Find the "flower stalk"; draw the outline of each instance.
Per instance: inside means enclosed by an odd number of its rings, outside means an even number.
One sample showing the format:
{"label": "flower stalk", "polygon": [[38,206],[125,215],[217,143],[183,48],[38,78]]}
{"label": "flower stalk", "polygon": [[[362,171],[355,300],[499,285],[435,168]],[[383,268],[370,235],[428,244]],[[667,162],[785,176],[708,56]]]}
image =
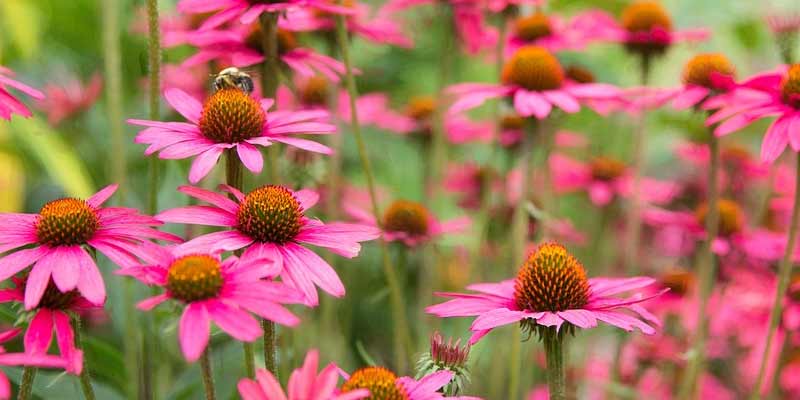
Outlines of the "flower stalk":
{"label": "flower stalk", "polygon": [[[91,381],[91,376],[85,358],[84,360],[84,364],[79,377],[82,392],[85,400],[95,400],[96,398]],[[80,316],[75,313],[72,317],[73,328],[75,332],[75,336],[76,348],[82,350],[84,347],[82,342],[81,323]]]}
{"label": "flower stalk", "polygon": [[28,400],[32,394],[32,390],[35,377],[37,371],[36,367],[29,366],[25,366],[23,370],[22,380],[21,381],[17,398],[17,400]]}
{"label": "flower stalk", "polygon": [[528,223],[529,219],[526,207],[527,202],[530,196],[530,185],[531,165],[533,161],[532,154],[534,150],[534,144],[540,132],[539,131],[540,122],[531,119],[527,119],[525,125],[525,130],[523,134],[519,164],[521,178],[520,197],[513,213],[511,227],[511,252],[513,259],[511,265],[516,266],[520,265],[524,261],[525,255],[525,247],[527,242],[528,232]]}
{"label": "flower stalk", "polygon": [[210,362],[210,358],[209,349],[206,349],[203,353],[200,359],[201,368],[202,372],[202,378],[206,396],[206,400],[215,400],[216,398],[215,390],[212,372]]}
{"label": "flower stalk", "polygon": [[566,377],[564,365],[564,335],[553,327],[543,328],[542,337],[546,355],[547,374],[546,374],[550,400],[566,400]]}
{"label": "flower stalk", "polygon": [[[160,30],[158,6],[158,0],[147,0],[148,38],[149,110],[149,119],[155,121],[159,120],[160,114],[160,93],[161,83],[160,79],[161,59],[161,47]],[[152,155],[149,160],[148,171],[148,193],[147,208],[148,214],[154,214],[158,208],[159,174],[160,176],[158,158]]]}
{"label": "flower stalk", "polygon": [[263,332],[263,339],[265,368],[275,376],[278,376],[276,357],[277,348],[275,323],[268,320],[262,319],[261,323]]}
{"label": "flower stalk", "polygon": [[782,258],[778,268],[778,284],[772,309],[770,313],[769,324],[765,345],[756,381],[750,396],[750,400],[755,400],[761,398],[761,388],[765,377],[771,346],[780,321],[783,310],[783,300],[790,283],[793,264],[792,260],[797,240],[798,220],[800,216],[800,152],[797,157],[795,188],[793,205],[786,247]]}
{"label": "flower stalk", "polygon": [[[365,143],[361,132],[356,101],[358,93],[356,89],[349,49],[345,17],[339,14],[336,19],[336,28],[337,40],[345,66],[345,84],[349,96],[351,124],[364,174],[366,178],[371,204],[372,212],[379,228],[383,229],[382,217],[378,203],[371,164]],[[393,324],[395,367],[398,372],[405,371],[408,367],[408,361],[413,350],[411,337],[404,308],[405,303],[397,272],[392,264],[387,242],[381,239],[380,241],[383,268],[390,291],[390,297],[393,320]]]}
{"label": "flower stalk", "polygon": [[[262,13],[259,22],[260,22],[262,46],[265,58],[262,64],[261,81],[262,96],[266,98],[274,98],[277,90],[281,74],[279,62],[278,47],[278,13]],[[276,144],[266,150],[268,162],[270,166],[270,179],[275,184],[280,183],[280,173],[276,151]]]}
{"label": "flower stalk", "polygon": [[698,330],[693,347],[693,355],[689,362],[687,373],[680,392],[687,399],[696,389],[698,376],[702,376],[705,367],[705,354],[708,331],[708,321],[706,310],[711,293],[713,289],[715,277],[715,259],[713,251],[713,244],[718,235],[719,219],[719,187],[718,183],[720,163],[720,155],[719,140],[712,131],[709,139],[710,163],[707,180],[708,184],[708,196],[707,200],[708,208],[705,223],[706,238],[699,254],[697,267],[699,283],[699,298],[697,316],[697,322]]}

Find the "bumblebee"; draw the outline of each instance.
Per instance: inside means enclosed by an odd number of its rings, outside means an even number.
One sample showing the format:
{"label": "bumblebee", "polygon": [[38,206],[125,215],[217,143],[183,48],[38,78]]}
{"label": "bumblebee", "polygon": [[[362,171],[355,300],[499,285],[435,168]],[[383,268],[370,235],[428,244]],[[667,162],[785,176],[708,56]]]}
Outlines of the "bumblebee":
{"label": "bumblebee", "polygon": [[225,88],[237,88],[249,94],[253,92],[254,86],[251,76],[235,67],[230,67],[221,71],[216,75],[214,76],[213,85],[214,91],[218,91]]}

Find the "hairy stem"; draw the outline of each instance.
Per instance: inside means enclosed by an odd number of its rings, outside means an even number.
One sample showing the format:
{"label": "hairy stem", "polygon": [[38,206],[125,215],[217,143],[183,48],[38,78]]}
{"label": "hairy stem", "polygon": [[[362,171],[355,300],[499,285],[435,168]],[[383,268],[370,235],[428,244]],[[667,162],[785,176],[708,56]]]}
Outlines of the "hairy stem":
{"label": "hairy stem", "polygon": [[264,319],[262,320],[263,340],[264,350],[265,368],[277,377],[278,373],[276,359],[277,344],[276,343],[276,331],[275,322]]}
{"label": "hairy stem", "polygon": [[206,400],[215,400],[216,398],[215,390],[210,360],[210,355],[209,348],[206,348],[201,357],[200,360],[202,374],[202,378],[205,391]]}
{"label": "hairy stem", "polygon": [[23,370],[22,380],[20,384],[17,400],[28,400],[32,393],[33,385],[37,369],[36,367],[29,366],[25,366]]}
{"label": "hairy stem", "polygon": [[[363,170],[366,178],[373,214],[378,225],[382,230],[382,217],[377,199],[371,164],[365,143],[361,132],[356,104],[358,94],[355,84],[349,50],[349,46],[345,21],[345,16],[339,15],[336,22],[337,40],[346,69],[345,82],[349,97],[351,118],[351,125]],[[408,360],[413,352],[412,343],[404,307],[403,294],[396,271],[392,264],[387,243],[383,239],[379,240],[381,248],[383,268],[390,291],[390,296],[393,321],[395,367],[400,374],[408,368]]]}
{"label": "hairy stem", "polygon": [[564,336],[560,334],[553,327],[548,327],[543,335],[543,342],[545,347],[547,371],[547,380],[550,400],[566,400],[566,377],[564,363]]}
{"label": "hairy stem", "polygon": [[750,399],[754,400],[760,398],[762,384],[764,380],[772,342],[778,327],[783,309],[783,300],[789,285],[790,281],[793,264],[792,259],[794,252],[797,239],[798,221],[798,217],[800,213],[800,152],[797,156],[796,177],[794,199],[786,246],[783,257],[778,268],[778,284],[774,301],[770,314],[769,324],[769,328],[756,382],[751,393]]}
{"label": "hairy stem", "polygon": [[[79,377],[81,389],[86,400],[95,400],[96,397],[94,391],[91,381],[91,377],[87,361],[84,357],[82,372]],[[75,344],[76,348],[81,350],[84,348],[82,340],[82,334],[81,330],[82,328],[80,316],[76,314],[72,316]]]}

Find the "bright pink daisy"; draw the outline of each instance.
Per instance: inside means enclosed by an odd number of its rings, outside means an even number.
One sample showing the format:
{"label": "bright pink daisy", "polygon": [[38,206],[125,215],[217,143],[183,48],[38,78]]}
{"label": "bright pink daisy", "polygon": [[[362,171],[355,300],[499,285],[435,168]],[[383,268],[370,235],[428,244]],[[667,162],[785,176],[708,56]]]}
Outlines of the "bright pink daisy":
{"label": "bright pink daisy", "polygon": [[[600,156],[594,158],[587,164],[559,154],[553,154],[550,158],[550,167],[554,188],[559,192],[570,192],[578,190],[585,190],[594,204],[601,207],[608,205],[618,196],[626,197],[632,193],[632,177],[628,166],[621,161],[612,157]],[[656,204],[663,204],[673,199],[679,193],[678,186],[672,182],[660,181],[646,177],[642,183],[644,187],[642,191],[645,201]]]}
{"label": "bright pink daisy", "polygon": [[177,189],[181,192],[211,204],[213,206],[190,206],[168,210],[156,215],[158,219],[168,222],[228,227],[233,229],[199,236],[181,246],[189,248],[213,248],[217,250],[230,251],[247,248],[243,256],[255,256],[273,259],[284,282],[303,293],[308,305],[318,305],[318,297],[315,285],[333,296],[342,297],[345,293],[345,289],[337,274],[327,262],[302,244],[308,244],[327,248],[338,255],[350,258],[357,256],[361,248],[359,243],[377,238],[380,233],[372,226],[340,223],[324,224],[319,220],[306,217],[305,212],[315,205],[319,198],[318,193],[308,190],[293,191],[281,186],[268,185],[255,189],[246,195],[228,186],[223,186],[223,190],[233,195],[235,201],[221,194],[194,187],[183,186]]}
{"label": "bright pink daisy", "polygon": [[36,102],[37,108],[45,112],[48,117],[48,123],[55,126],[64,120],[72,116],[89,109],[96,101],[101,93],[103,85],[102,79],[99,73],[95,73],[85,85],[75,78],[68,79],[63,85],[49,84],[43,88],[46,94],[45,98]]}
{"label": "bright pink daisy", "polygon": [[[46,354],[20,353],[7,353],[4,348],[0,345],[0,366],[28,366],[44,368],[52,368],[63,369],[73,374],[80,374],[82,365],[82,357],[75,357],[71,360]],[[0,399],[6,400],[11,398],[11,385],[6,374],[0,371]],[[0,333],[0,343],[6,343],[20,333],[21,329],[13,329]]]}
{"label": "bright pink daisy", "polygon": [[[516,278],[496,283],[471,284],[468,288],[478,294],[436,293],[440,296],[454,299],[449,301],[426,308],[426,312],[441,317],[454,317],[477,316],[470,328],[473,333],[469,343],[474,343],[498,326],[521,322],[524,329],[531,331],[537,326],[555,326],[558,331],[565,322],[569,328],[594,328],[599,320],[631,332],[636,328],[646,334],[654,334],[656,329],[639,318],[653,324],[659,325],[659,321],[639,304],[657,295],[645,297],[640,294],[627,298],[612,297],[618,294],[643,288],[655,283],[654,279],[645,277],[625,278],[599,278],[587,279],[583,266],[563,246],[553,243],[545,243],[532,253],[520,269]],[[623,310],[632,311],[636,316],[623,312]]]}
{"label": "bright pink daisy", "polygon": [[800,151],[800,114],[800,64],[789,66],[783,66],[774,71],[757,75],[739,86],[723,104],[718,105],[722,107],[705,122],[710,126],[723,120],[714,131],[717,136],[727,135],[746,126],[759,119],[771,117],[778,117],[767,130],[762,141],[761,150],[761,160],[772,163],[780,156],[789,144],[794,151]]}
{"label": "bright pink daisy", "polygon": [[275,1],[231,0],[180,0],[177,6],[178,10],[183,13],[193,14],[216,13],[204,21],[200,28],[209,29],[217,27],[238,18],[239,22],[243,24],[250,24],[255,22],[262,13],[268,13],[285,12],[297,8],[310,8],[321,11],[339,14],[349,14],[354,12],[347,7],[337,5],[335,1],[321,0],[297,0]]}
{"label": "bright pink daisy", "polygon": [[[216,61],[220,64],[241,67],[246,67],[263,62],[265,58],[262,46],[260,25],[249,25],[235,26],[225,29],[206,31],[200,30],[188,33],[188,42],[198,48],[198,52],[183,61],[182,66],[189,67]],[[309,48],[300,47],[294,33],[279,23],[278,38],[278,56],[285,65],[298,74],[311,77],[319,72],[334,81],[339,81],[339,76],[345,74],[345,68],[342,63],[330,57],[320,54]]]}
{"label": "bright pink daisy", "polygon": [[142,256],[142,251],[135,245],[151,239],[177,242],[182,239],[174,235],[158,231],[152,227],[163,223],[132,208],[100,207],[116,190],[118,185],[114,184],[104,188],[88,199],[64,198],[46,203],[37,214],[18,214],[12,213],[0,214],[0,222],[4,227],[0,237],[0,253],[28,245],[32,246],[9,254],[0,259],[0,282],[34,264],[28,276],[24,297],[25,308],[30,310],[38,305],[52,277],[57,288],[62,292],[68,292],[76,288],[80,294],[93,304],[103,304],[106,294],[103,279],[92,256],[87,251],[85,246],[98,250],[119,266],[126,266],[137,262],[137,256]]}
{"label": "bright pink daisy", "polygon": [[142,301],[137,306],[140,310],[149,311],[166,300],[172,299],[185,306],[179,324],[178,335],[182,352],[189,362],[196,361],[207,347],[209,338],[210,320],[236,340],[252,342],[263,334],[259,323],[250,313],[282,325],[295,326],[301,321],[281,304],[300,303],[303,299],[300,293],[284,284],[266,279],[275,277],[280,266],[271,259],[251,254],[245,254],[240,258],[233,256],[223,260],[217,255],[195,248],[180,246],[171,249],[150,244],[145,246],[148,255],[143,258],[148,265],[132,266],[117,270],[117,274],[131,276],[146,284],[163,287],[166,292]]}
{"label": "bright pink daisy", "polygon": [[24,117],[29,117],[33,115],[28,108],[16,98],[12,96],[6,88],[6,86],[16,89],[36,99],[44,99],[44,94],[40,91],[10,78],[15,75],[11,70],[0,65],[0,118],[11,120],[11,115],[15,113]]}
{"label": "bright pink daisy", "polygon": [[267,111],[272,107],[273,99],[257,99],[236,88],[227,88],[218,91],[209,97],[203,104],[179,89],[169,89],[163,94],[173,108],[190,121],[188,122],[166,122],[131,119],[127,123],[148,127],[137,135],[135,142],[150,145],[145,152],[146,156],[158,152],[161,159],[181,159],[196,156],[189,173],[189,181],[194,184],[205,177],[215,165],[223,152],[235,150],[245,167],[255,173],[260,173],[263,167],[263,156],[256,146],[269,146],[275,141],[318,153],[329,154],[333,151],[324,145],[308,140],[291,136],[310,133],[327,134],[335,131],[335,127],[327,123],[328,113],[324,111],[290,112],[286,111]]}
{"label": "bright pink daisy", "polygon": [[[471,221],[468,217],[462,217],[442,222],[423,205],[414,201],[402,200],[396,200],[385,209],[382,224],[384,230],[383,239],[389,241],[399,241],[410,247],[417,246],[437,239],[445,235],[464,232],[469,228]],[[377,228],[378,225],[373,215],[367,209],[352,205],[347,202],[344,206],[345,212],[359,222]]]}
{"label": "bright pink daisy", "polygon": [[[92,310],[102,309],[103,305],[93,304],[74,290],[62,293],[51,279],[38,305],[35,309],[24,336],[25,352],[32,354],[46,354],[51,344],[54,330],[61,357],[66,360],[80,361],[83,353],[75,345],[75,337],[71,321],[70,314],[75,313],[79,314]],[[23,303],[25,290],[28,278],[14,278],[15,287],[7,289],[0,290],[0,303],[11,302]]]}
{"label": "bright pink daisy", "polygon": [[256,371],[256,380],[244,378],[239,381],[238,388],[240,394],[244,400],[356,400],[369,397],[370,393],[365,388],[344,393],[339,393],[337,386],[339,375],[339,368],[331,362],[317,374],[319,362],[319,352],[311,349],[307,354],[302,367],[293,371],[289,379],[286,392],[285,393],[277,379],[268,370],[262,369]]}
{"label": "bright pink daisy", "polygon": [[526,46],[519,49],[504,66],[502,73],[503,84],[464,83],[452,86],[447,90],[458,99],[450,108],[449,113],[459,113],[476,107],[493,98],[505,98],[513,100],[514,109],[522,117],[535,116],[538,120],[548,117],[555,106],[567,113],[575,113],[580,111],[581,103],[590,100],[616,99],[620,97],[620,90],[611,85],[598,83],[578,83],[565,78],[564,70],[558,60],[546,49],[536,46]]}
{"label": "bright pink daisy", "polygon": [[450,371],[440,371],[429,374],[418,380],[410,377],[397,377],[394,372],[382,367],[371,366],[359,369],[349,375],[341,371],[345,377],[346,381],[341,388],[342,393],[347,394],[365,389],[375,393],[375,397],[369,398],[417,400],[481,400],[474,397],[445,397],[438,391],[450,382],[454,374]]}

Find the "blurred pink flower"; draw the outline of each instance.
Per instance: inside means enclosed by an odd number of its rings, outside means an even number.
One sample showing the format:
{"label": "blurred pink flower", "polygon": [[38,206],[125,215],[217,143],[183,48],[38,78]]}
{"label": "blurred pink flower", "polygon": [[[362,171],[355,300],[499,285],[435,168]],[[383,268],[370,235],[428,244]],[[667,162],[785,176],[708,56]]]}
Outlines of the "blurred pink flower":
{"label": "blurred pink flower", "polygon": [[608,84],[592,83],[577,83],[565,78],[563,70],[558,60],[544,48],[533,46],[527,46],[519,49],[504,67],[502,77],[503,84],[465,83],[454,85],[446,90],[457,98],[448,112],[455,114],[480,106],[487,100],[495,98],[513,100],[514,109],[522,117],[533,116],[540,120],[548,117],[555,106],[567,113],[575,113],[580,111],[581,103],[590,100],[615,99],[619,97],[621,93],[618,88]]}
{"label": "blurred pink flower", "polygon": [[519,17],[514,21],[508,36],[505,48],[506,56],[510,56],[519,48],[528,45],[535,45],[543,47],[552,52],[568,50],[581,50],[592,41],[604,40],[603,36],[596,36],[591,28],[591,23],[584,20],[591,19],[596,15],[594,11],[585,12],[566,19],[558,15],[537,11],[532,14]]}
{"label": "blurred pink flower", "polygon": [[[388,5],[379,8],[376,12],[372,12],[368,3],[361,3],[349,0],[343,7],[350,9],[351,13],[346,16],[346,26],[349,33],[376,44],[387,44],[407,48],[413,47],[413,41],[403,32],[402,25],[393,19]],[[296,31],[306,31],[334,35],[336,24],[335,14],[308,9],[303,9],[293,13],[287,18],[289,29]]]}
{"label": "blurred pink flower", "polygon": [[[0,365],[5,366],[29,366],[43,368],[53,368],[64,369],[73,374],[79,374],[83,363],[82,357],[76,357],[72,360],[68,360],[63,358],[44,354],[20,353],[8,353],[0,345]],[[11,398],[11,385],[6,374],[0,371],[0,399],[6,400]],[[14,338],[21,331],[18,329],[13,329],[0,333],[0,343],[4,343]]]}
{"label": "blurred pink flower", "polygon": [[127,123],[148,127],[137,135],[135,142],[149,145],[144,154],[148,155],[158,152],[161,159],[181,159],[196,156],[189,173],[189,182],[196,183],[205,177],[215,165],[224,151],[234,149],[245,167],[255,173],[260,173],[263,167],[263,156],[256,146],[270,146],[274,141],[318,153],[329,154],[333,151],[326,146],[309,140],[293,137],[298,134],[329,134],[335,131],[335,127],[327,122],[328,113],[322,110],[293,112],[287,111],[268,111],[275,102],[271,99],[256,99],[237,88],[219,90],[209,97],[204,104],[179,89],[168,89],[164,94],[167,102],[190,122],[169,122],[129,119]]}
{"label": "blurred pink flower", "polygon": [[[488,49],[493,47],[498,39],[498,35],[497,30],[486,23],[483,11],[483,5],[481,0],[446,0],[451,10],[456,33],[457,33],[461,43],[469,54],[476,54],[482,50]],[[390,0],[384,7],[386,11],[391,13],[405,10],[411,7],[427,4],[434,5],[440,4],[433,0]]]}
{"label": "blurred pink flower", "polygon": [[[460,233],[466,231],[472,223],[468,217],[461,217],[446,221],[441,221],[420,203],[406,200],[396,200],[384,210],[382,225],[384,230],[383,235],[384,240],[391,241],[399,241],[407,246],[412,247],[427,243],[446,235]],[[343,205],[345,213],[357,221],[377,228],[378,224],[369,208],[364,208],[347,203]]]}
{"label": "blurred pink flower", "polygon": [[46,113],[48,117],[48,123],[54,126],[58,125],[64,120],[78,113],[89,109],[96,101],[100,95],[102,90],[103,84],[101,76],[95,72],[88,83],[85,87],[81,82],[74,78],[67,80],[63,85],[47,84],[44,88],[45,94],[45,98],[36,102],[37,108]]}
{"label": "blurred pink flower", "polygon": [[[181,90],[198,99],[206,97],[210,88],[209,83],[211,75],[208,66],[204,64],[191,67],[187,67],[171,64],[164,64],[161,73],[162,77],[161,88],[162,92],[168,89],[173,88]],[[147,85],[147,81],[142,81],[143,85]]]}
{"label": "blurred pink flower", "polygon": [[256,371],[256,380],[244,378],[239,381],[238,388],[240,394],[244,400],[356,400],[369,397],[369,391],[365,389],[356,390],[346,393],[338,393],[337,384],[339,376],[338,368],[334,363],[329,364],[318,373],[319,355],[318,350],[310,350],[307,354],[301,368],[296,369],[292,372],[287,385],[287,393],[283,391],[279,382],[269,371],[262,369]]}
{"label": "blurred pink flower", "polygon": [[[70,314],[75,313],[83,313],[90,310],[102,309],[103,304],[93,304],[74,290],[62,293],[51,279],[47,284],[44,294],[39,304],[35,309],[24,336],[25,353],[30,354],[45,355],[50,347],[55,331],[61,358],[70,362],[66,369],[71,373],[79,374],[82,367],[83,352],[75,347],[75,339]],[[0,290],[0,303],[11,302],[23,303],[28,277],[13,279],[14,287]]]}
{"label": "blurred pink flower", "polygon": [[78,292],[93,304],[104,304],[106,293],[104,283],[95,261],[83,246],[88,246],[99,251],[119,266],[126,266],[137,262],[137,258],[142,256],[143,252],[136,244],[152,239],[178,242],[180,237],[151,228],[163,223],[132,208],[100,207],[117,189],[117,184],[107,186],[86,200],[71,198],[63,198],[46,203],[37,214],[20,214],[10,213],[0,214],[0,225],[5,226],[0,236],[0,253],[24,246],[33,245],[9,254],[0,259],[0,281],[5,280],[33,264],[27,282],[24,297],[25,309],[30,310],[38,306],[51,278],[60,292],[68,292],[77,288]]}
{"label": "blurred pink flower", "polygon": [[44,94],[38,90],[10,78],[15,75],[11,70],[0,65],[0,118],[11,120],[11,115],[15,113],[24,117],[29,117],[33,115],[28,108],[22,103],[11,95],[6,87],[11,87],[34,98],[40,100],[44,98]]}
{"label": "blurred pink flower", "polygon": [[634,97],[639,106],[646,108],[653,108],[660,107],[669,101],[675,109],[681,110],[694,107],[701,108],[704,102],[717,95],[729,92],[739,85],[734,81],[735,71],[733,64],[721,53],[703,53],[695,56],[687,62],[683,70],[682,85],[675,88],[643,88],[639,91],[632,90],[628,93]]}
{"label": "blurred pink flower", "polygon": [[780,156],[789,144],[794,151],[800,151],[800,131],[795,127],[800,126],[800,63],[790,66],[781,66],[777,70],[757,75],[749,79],[738,87],[723,103],[711,105],[719,110],[706,120],[706,125],[720,124],[714,130],[716,135],[723,136],[740,129],[759,119],[773,117],[778,117],[766,131],[762,141],[761,156],[763,161],[772,163]]}
{"label": "blurred pink flower", "polygon": [[371,240],[379,237],[379,231],[370,226],[342,223],[324,224],[319,220],[306,217],[304,213],[317,203],[320,195],[310,190],[293,191],[281,186],[267,185],[254,190],[246,195],[229,186],[223,186],[223,190],[234,196],[236,201],[231,200],[227,196],[195,187],[184,186],[177,188],[181,192],[210,204],[213,206],[190,206],[171,209],[158,214],[157,218],[167,222],[227,227],[233,229],[202,235],[182,245],[188,248],[230,251],[246,248],[244,256],[264,257],[272,259],[276,263],[277,272],[287,284],[303,293],[307,305],[314,306],[318,304],[316,286],[336,297],[344,297],[345,289],[337,274],[326,261],[302,244],[324,247],[337,254],[349,258],[357,257],[361,248],[360,242]]}
{"label": "blurred pink flower", "polygon": [[170,298],[184,306],[178,329],[178,335],[181,349],[188,362],[195,362],[206,349],[209,339],[210,321],[214,321],[218,327],[239,341],[252,342],[262,335],[262,331],[258,321],[249,314],[253,313],[264,319],[288,326],[295,326],[301,321],[281,304],[300,303],[303,299],[301,294],[285,284],[264,279],[275,277],[279,271],[280,265],[273,259],[253,254],[245,254],[240,258],[232,256],[224,260],[208,251],[204,251],[197,247],[184,247],[166,248],[150,244],[143,247],[148,253],[143,259],[147,265],[131,266],[115,271],[120,275],[131,276],[148,285],[164,287],[165,292],[141,301],[137,306],[140,310],[149,311]]}
{"label": "blurred pink flower", "polygon": [[[585,190],[594,204],[601,207],[608,205],[617,196],[628,197],[632,191],[632,178],[628,166],[614,158],[601,156],[596,157],[586,164],[559,154],[552,154],[549,159],[554,189],[558,192],[569,192],[579,190]],[[654,204],[664,204],[673,199],[679,192],[678,185],[672,182],[655,180],[650,178],[644,178],[642,182],[643,188],[643,201]]]}
{"label": "blurred pink flower", "polygon": [[[592,328],[602,321],[629,331],[637,329],[646,334],[654,334],[656,329],[638,318],[643,318],[652,324],[659,325],[658,319],[638,304],[660,294],[645,297],[638,293],[628,298],[611,297],[618,294],[643,288],[655,283],[654,279],[645,277],[625,278],[599,278],[587,279],[583,267],[563,246],[552,243],[543,244],[530,255],[519,271],[517,278],[495,283],[483,283],[467,286],[478,294],[436,293],[440,296],[454,299],[449,301],[426,308],[426,312],[441,317],[456,317],[477,316],[470,328],[473,333],[469,344],[474,344],[493,329],[499,326],[521,322],[526,329],[532,330],[536,325],[553,326],[558,330],[564,323],[580,328]],[[540,263],[544,258],[548,258],[548,268],[554,268],[553,272],[544,272]],[[621,310],[631,311],[638,316],[629,315]],[[557,285],[552,279],[558,279]]]}
{"label": "blurred pink flower", "polygon": [[285,12],[297,8],[310,8],[321,11],[340,14],[349,14],[354,12],[347,7],[337,5],[334,1],[322,0],[291,0],[266,2],[262,3],[249,0],[180,0],[177,5],[178,12],[192,14],[200,14],[212,12],[217,12],[204,21],[200,28],[204,30],[214,28],[236,19],[243,24],[250,24],[255,22],[262,13],[274,13]]}
{"label": "blurred pink flower", "polygon": [[[479,209],[481,204],[482,196],[485,190],[490,190],[496,192],[502,190],[502,182],[500,182],[496,172],[488,167],[482,167],[473,162],[461,163],[463,164],[452,163],[448,166],[444,182],[444,189],[448,191],[459,195],[458,205],[467,210],[475,211]],[[484,183],[489,183],[489,187],[484,187]]]}

